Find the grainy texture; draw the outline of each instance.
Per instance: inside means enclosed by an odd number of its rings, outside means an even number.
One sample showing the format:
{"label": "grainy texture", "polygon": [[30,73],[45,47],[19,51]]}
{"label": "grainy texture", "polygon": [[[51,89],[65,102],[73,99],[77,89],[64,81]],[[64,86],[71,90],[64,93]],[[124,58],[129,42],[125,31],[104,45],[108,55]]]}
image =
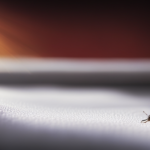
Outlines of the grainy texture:
{"label": "grainy texture", "polygon": [[98,149],[102,148],[109,149],[150,149],[150,145],[149,141],[150,137],[150,123],[144,124],[140,124],[141,120],[148,118],[142,111],[146,111],[150,115],[150,88],[94,88],[76,88],[54,87],[8,87],[0,86],[0,146],[10,149],[23,148],[34,149],[32,148],[45,149],[53,148],[58,149],[75,149],[79,148],[92,149],[90,148]]}

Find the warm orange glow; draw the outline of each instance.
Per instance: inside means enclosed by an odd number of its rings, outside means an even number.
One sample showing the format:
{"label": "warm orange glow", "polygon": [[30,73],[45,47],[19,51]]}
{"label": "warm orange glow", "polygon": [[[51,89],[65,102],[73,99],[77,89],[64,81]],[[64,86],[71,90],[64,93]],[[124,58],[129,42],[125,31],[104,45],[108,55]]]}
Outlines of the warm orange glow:
{"label": "warm orange glow", "polygon": [[64,15],[60,16],[56,14],[44,17],[39,15],[26,13],[24,12],[20,13],[12,9],[1,8],[0,11],[0,56],[20,56],[27,57],[25,56],[56,57],[60,57],[95,58],[150,58],[149,29],[145,20],[139,17],[135,17],[128,14],[124,16],[118,15],[114,15],[106,14],[98,16],[91,15],[91,17],[86,14],[83,15],[79,14],[69,17],[69,15]]}
{"label": "warm orange glow", "polygon": [[20,19],[22,18],[18,18],[17,15],[14,14],[8,11],[4,11],[2,8],[0,11],[0,56],[3,57],[3,56],[6,57],[12,56],[10,57],[24,56],[22,57],[31,56],[37,56],[36,52],[34,52],[34,50],[31,43],[32,43],[31,37],[31,33],[28,31],[23,29],[25,28],[21,25],[20,27]]}

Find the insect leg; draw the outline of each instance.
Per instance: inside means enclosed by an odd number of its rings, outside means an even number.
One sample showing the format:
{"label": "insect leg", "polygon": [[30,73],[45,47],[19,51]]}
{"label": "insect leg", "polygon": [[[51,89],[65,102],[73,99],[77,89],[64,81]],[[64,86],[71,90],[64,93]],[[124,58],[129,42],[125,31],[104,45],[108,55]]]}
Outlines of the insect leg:
{"label": "insect leg", "polygon": [[141,123],[145,123],[149,120],[146,119],[144,120],[142,120]]}

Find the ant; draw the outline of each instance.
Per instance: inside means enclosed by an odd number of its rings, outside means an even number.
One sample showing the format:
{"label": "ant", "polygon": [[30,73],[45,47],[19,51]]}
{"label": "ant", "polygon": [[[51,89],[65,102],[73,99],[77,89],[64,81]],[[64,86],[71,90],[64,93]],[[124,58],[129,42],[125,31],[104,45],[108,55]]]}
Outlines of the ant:
{"label": "ant", "polygon": [[150,121],[150,115],[146,114],[143,110],[143,114],[144,113],[149,117],[146,119],[141,121],[142,124],[142,122],[145,123],[147,122]]}

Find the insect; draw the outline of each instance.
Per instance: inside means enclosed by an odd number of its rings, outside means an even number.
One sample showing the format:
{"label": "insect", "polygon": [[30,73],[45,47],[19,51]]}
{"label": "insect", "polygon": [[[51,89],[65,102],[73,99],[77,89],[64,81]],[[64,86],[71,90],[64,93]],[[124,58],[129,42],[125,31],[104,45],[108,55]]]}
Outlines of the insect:
{"label": "insect", "polygon": [[143,110],[143,114],[144,113],[149,117],[146,119],[141,121],[141,123],[145,123],[149,121],[150,121],[150,115],[146,114]]}

